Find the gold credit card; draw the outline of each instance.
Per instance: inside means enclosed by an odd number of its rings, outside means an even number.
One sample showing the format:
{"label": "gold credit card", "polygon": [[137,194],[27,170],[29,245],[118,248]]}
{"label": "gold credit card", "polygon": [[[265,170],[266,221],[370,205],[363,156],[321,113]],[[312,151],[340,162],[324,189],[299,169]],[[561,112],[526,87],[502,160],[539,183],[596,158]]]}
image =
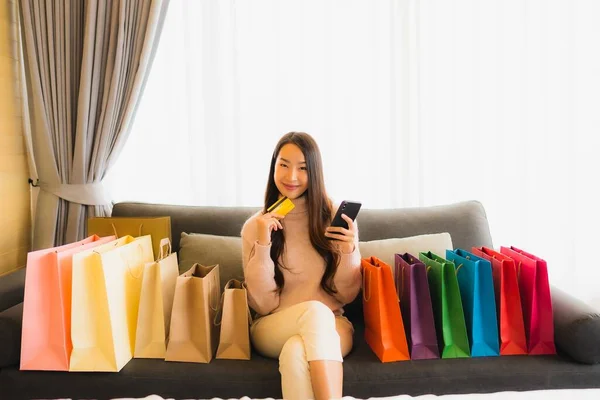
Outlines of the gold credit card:
{"label": "gold credit card", "polygon": [[295,207],[293,203],[290,199],[286,197],[283,197],[280,199],[272,205],[267,209],[267,212],[270,212],[278,214],[284,216],[290,212]]}

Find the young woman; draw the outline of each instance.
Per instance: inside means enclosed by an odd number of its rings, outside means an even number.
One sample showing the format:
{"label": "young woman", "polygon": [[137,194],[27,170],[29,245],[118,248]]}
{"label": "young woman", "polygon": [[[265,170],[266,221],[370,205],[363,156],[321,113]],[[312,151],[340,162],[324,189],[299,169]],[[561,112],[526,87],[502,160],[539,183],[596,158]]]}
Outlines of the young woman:
{"label": "young woman", "polygon": [[[353,300],[360,290],[361,276],[357,225],[347,216],[342,216],[348,223],[349,229],[329,226],[336,211],[326,193],[320,151],[314,139],[306,133],[290,132],[279,140],[272,157],[263,210],[247,220],[242,229],[244,271],[250,306],[260,315],[251,326],[251,339],[256,350],[267,357],[279,358],[283,399],[322,399],[341,398],[343,376],[342,361],[352,348],[353,326],[343,315],[342,307]],[[282,196],[287,196],[296,207],[285,216],[267,212],[269,207]]]}

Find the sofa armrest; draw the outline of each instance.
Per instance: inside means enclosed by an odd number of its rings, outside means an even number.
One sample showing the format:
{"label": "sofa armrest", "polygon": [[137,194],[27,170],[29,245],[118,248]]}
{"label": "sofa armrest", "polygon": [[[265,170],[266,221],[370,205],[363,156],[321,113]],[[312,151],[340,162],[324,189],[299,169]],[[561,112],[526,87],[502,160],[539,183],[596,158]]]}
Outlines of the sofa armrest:
{"label": "sofa armrest", "polygon": [[20,357],[22,324],[23,307],[23,303],[21,303],[1,312],[0,313],[0,368],[19,364]]}
{"label": "sofa armrest", "polygon": [[557,346],[578,362],[589,364],[595,364],[600,362],[600,312],[582,301],[555,287],[551,287],[552,301],[554,316],[555,341]]}
{"label": "sofa armrest", "polygon": [[0,277],[0,312],[13,306],[23,302],[25,281],[25,268],[21,268]]}

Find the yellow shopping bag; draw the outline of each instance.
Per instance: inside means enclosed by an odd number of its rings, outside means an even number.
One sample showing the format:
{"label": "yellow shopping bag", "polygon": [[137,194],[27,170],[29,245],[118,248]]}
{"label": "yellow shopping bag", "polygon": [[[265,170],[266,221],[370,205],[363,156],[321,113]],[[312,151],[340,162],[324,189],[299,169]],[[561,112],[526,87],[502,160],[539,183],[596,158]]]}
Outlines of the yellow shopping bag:
{"label": "yellow shopping bag", "polygon": [[92,250],[79,253],[73,256],[72,283],[72,315],[71,334],[73,345],[70,362],[70,371],[95,371],[118,372],[131,359],[134,349],[139,301],[144,264],[153,261],[151,237],[148,235],[137,238],[126,236]]}
{"label": "yellow shopping bag", "polygon": [[135,345],[134,358],[165,358],[166,350],[166,344],[169,334],[171,316],[176,284],[179,273],[176,253],[171,253],[171,244],[168,238],[162,238],[161,243],[160,254],[156,262],[147,263],[144,268],[140,298]]}

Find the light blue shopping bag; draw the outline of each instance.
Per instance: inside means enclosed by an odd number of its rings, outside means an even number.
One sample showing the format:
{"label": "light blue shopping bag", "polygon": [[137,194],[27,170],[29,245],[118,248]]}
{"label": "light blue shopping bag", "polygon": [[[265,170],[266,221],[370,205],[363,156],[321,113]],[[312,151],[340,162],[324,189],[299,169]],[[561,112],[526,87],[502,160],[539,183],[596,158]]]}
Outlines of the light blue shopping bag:
{"label": "light blue shopping bag", "polygon": [[457,275],[471,350],[471,357],[499,356],[499,341],[497,317],[491,263],[487,260],[461,249],[454,250],[446,250],[446,259],[453,262],[456,267]]}

